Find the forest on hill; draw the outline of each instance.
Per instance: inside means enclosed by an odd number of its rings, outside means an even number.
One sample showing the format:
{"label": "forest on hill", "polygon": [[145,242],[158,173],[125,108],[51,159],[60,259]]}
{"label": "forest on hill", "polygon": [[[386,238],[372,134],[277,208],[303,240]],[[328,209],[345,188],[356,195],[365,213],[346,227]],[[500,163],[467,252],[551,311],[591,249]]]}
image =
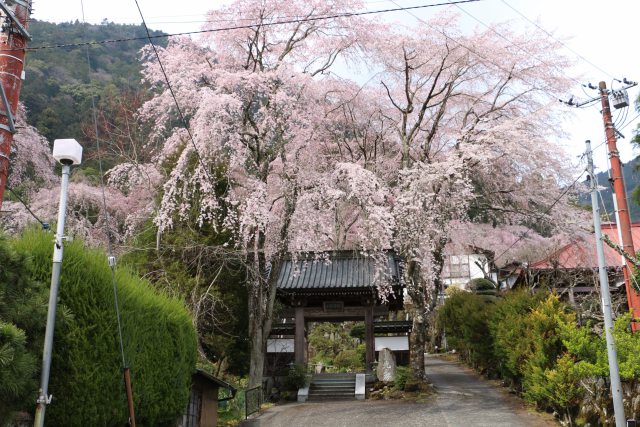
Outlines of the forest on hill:
{"label": "forest on hill", "polygon": [[[78,21],[58,24],[42,21],[32,20],[29,29],[33,37],[30,47],[37,49],[28,52],[25,65],[25,81],[20,95],[28,113],[27,122],[38,129],[50,142],[57,138],[74,138],[85,141],[87,126],[91,128],[91,105],[93,96],[100,110],[105,109],[109,104],[107,100],[139,93],[142,87],[141,74],[140,49],[147,44],[144,26],[119,24],[105,21],[101,25],[85,24]],[[104,43],[87,46],[80,43],[131,38],[141,39],[115,43]],[[166,39],[158,38],[153,42],[166,47]],[[54,45],[72,45],[64,48],[41,48]],[[153,36],[164,34],[158,31],[150,31]]]}
{"label": "forest on hill", "polygon": [[[628,197],[629,208],[632,222],[640,222],[640,174],[637,172],[640,165],[640,157],[637,157],[630,162],[623,164],[623,176]],[[598,184],[601,188],[601,209],[604,205],[602,212],[603,220],[615,222],[615,217],[613,201],[613,194],[608,171],[604,171],[596,174]],[[581,204],[585,206],[591,206],[591,199],[589,193],[583,193],[579,199]]]}

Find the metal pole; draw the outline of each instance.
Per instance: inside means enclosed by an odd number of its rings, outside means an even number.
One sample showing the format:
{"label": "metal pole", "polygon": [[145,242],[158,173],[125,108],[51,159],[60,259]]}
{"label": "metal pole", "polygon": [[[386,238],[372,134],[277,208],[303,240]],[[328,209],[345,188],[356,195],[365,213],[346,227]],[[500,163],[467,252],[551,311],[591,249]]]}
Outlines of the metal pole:
{"label": "metal pole", "polygon": [[597,255],[598,259],[599,278],[601,289],[601,299],[604,318],[605,331],[610,377],[611,391],[613,402],[616,427],[625,427],[625,420],[623,400],[616,349],[614,338],[612,333],[613,329],[611,302],[608,279],[605,262],[601,228],[599,206],[597,194],[597,183],[595,178],[591,147],[591,143],[587,139],[586,144],[587,148],[586,153],[588,161],[588,167],[587,171],[590,177],[591,189],[591,196]]}
{"label": "metal pole", "polygon": [[[618,225],[621,235],[621,239],[620,243],[625,252],[633,256],[635,255],[634,245],[632,236],[630,215],[626,198],[626,194],[619,152],[617,149],[617,143],[614,125],[612,118],[606,82],[599,82],[599,87],[601,98],[602,112],[610,161],[612,185],[617,203],[617,217],[619,220]],[[640,295],[632,286],[633,265],[625,259],[622,264],[623,271],[629,309],[632,311],[632,329],[634,332],[640,330],[640,323],[636,323],[636,320],[640,319]]]}
{"label": "metal pole", "polygon": [[46,405],[51,402],[51,396],[48,395],[48,389],[55,323],[59,282],[63,252],[64,229],[67,203],[67,197],[70,169],[70,164],[62,164],[62,176],[60,198],[60,202],[58,214],[56,234],[54,243],[53,262],[49,302],[42,363],[41,382],[34,423],[34,427],[43,427],[45,415]]}

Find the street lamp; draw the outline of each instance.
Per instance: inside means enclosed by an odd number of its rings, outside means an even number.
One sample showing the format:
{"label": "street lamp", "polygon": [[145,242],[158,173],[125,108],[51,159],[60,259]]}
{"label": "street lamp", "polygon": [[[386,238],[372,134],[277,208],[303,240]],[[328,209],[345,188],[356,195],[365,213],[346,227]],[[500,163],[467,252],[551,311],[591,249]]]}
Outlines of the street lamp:
{"label": "street lamp", "polygon": [[53,263],[48,311],[44,344],[41,378],[41,383],[34,423],[34,427],[43,427],[46,405],[50,403],[52,397],[48,395],[48,388],[55,322],[58,289],[63,252],[64,229],[67,201],[68,185],[71,165],[77,165],[81,163],[82,153],[82,146],[74,139],[58,139],[54,141],[53,156],[62,166],[62,174],[60,198],[56,233],[54,242]]}

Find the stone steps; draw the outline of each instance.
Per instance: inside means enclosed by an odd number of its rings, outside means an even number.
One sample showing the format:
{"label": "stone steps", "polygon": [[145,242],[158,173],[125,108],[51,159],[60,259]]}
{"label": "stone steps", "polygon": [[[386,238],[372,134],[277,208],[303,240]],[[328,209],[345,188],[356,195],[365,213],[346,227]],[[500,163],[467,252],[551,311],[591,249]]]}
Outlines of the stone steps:
{"label": "stone steps", "polygon": [[309,390],[309,401],[332,400],[355,400],[355,390],[356,378],[355,374],[315,374],[312,378]]}

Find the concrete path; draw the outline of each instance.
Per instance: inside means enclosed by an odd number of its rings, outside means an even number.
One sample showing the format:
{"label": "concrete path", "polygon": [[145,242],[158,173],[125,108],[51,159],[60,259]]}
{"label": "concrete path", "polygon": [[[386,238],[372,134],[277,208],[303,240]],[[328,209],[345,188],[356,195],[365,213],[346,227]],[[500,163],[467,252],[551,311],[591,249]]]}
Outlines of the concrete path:
{"label": "concrete path", "polygon": [[558,426],[550,418],[538,415],[527,410],[517,398],[481,378],[470,370],[453,362],[449,362],[438,357],[429,357],[426,362],[426,371],[439,393],[426,403],[417,403],[398,401],[377,401],[373,400],[337,402],[324,402],[281,405],[269,409],[250,424],[262,427],[383,427],[388,426],[465,427],[478,426],[539,427]]}
{"label": "concrete path", "polygon": [[525,427],[530,426],[555,426],[559,425],[549,416],[541,415],[526,408],[520,399],[508,393],[506,389],[492,384],[467,367],[456,363],[450,362],[436,356],[426,357],[425,363],[426,373],[438,392],[435,404],[445,423],[433,425],[453,426],[484,426],[488,427],[499,426]]}

